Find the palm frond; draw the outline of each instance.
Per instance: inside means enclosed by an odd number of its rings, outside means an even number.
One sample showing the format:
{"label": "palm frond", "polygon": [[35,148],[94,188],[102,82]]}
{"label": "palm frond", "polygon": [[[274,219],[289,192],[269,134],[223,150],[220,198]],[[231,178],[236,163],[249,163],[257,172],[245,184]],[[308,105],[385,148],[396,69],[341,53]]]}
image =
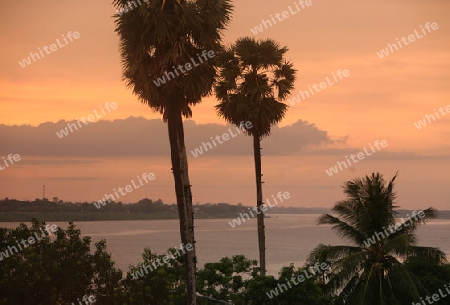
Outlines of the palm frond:
{"label": "palm frond", "polygon": [[436,216],[435,210],[431,208],[416,213],[403,223],[397,223],[398,214],[396,210],[394,184],[397,174],[386,184],[381,173],[374,173],[346,182],[343,187],[347,198],[337,203],[331,211],[337,215],[324,214],[319,220],[318,224],[330,224],[333,230],[343,237],[362,247],[332,246],[319,245],[311,254],[309,259],[317,258],[321,261],[329,261],[332,267],[327,286],[328,291],[340,293],[336,304],[400,304],[416,302],[424,290],[417,278],[407,270],[402,262],[407,259],[417,257],[441,263],[446,262],[446,254],[437,248],[427,247],[417,247],[415,232],[418,227]]}
{"label": "palm frond", "polygon": [[359,231],[354,227],[341,220],[340,219],[329,214],[324,214],[326,215],[321,216],[317,224],[331,224],[334,231],[337,232],[340,237],[346,238],[354,242],[358,245],[362,245],[365,239],[366,241],[366,236]]}

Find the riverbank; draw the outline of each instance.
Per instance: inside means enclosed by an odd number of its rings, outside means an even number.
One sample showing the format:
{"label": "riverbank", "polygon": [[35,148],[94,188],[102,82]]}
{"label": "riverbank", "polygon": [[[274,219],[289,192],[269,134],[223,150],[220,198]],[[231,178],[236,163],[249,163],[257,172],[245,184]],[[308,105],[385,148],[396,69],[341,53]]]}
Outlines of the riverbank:
{"label": "riverbank", "polygon": [[[83,212],[63,213],[58,212],[54,213],[0,213],[0,222],[29,222],[34,218],[45,220],[46,222],[50,222],[87,221],[106,221],[129,220],[165,220],[178,219],[178,213],[157,213],[153,214],[145,213],[117,213],[113,212],[97,213]],[[235,217],[237,216],[234,214],[216,214],[212,215],[202,214],[195,214],[195,219],[227,219]]]}

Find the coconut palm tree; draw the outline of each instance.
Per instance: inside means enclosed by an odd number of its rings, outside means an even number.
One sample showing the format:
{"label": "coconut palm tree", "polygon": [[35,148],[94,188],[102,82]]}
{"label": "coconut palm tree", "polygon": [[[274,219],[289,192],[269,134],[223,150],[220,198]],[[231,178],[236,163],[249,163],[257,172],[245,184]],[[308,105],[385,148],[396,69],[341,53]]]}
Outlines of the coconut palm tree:
{"label": "coconut palm tree", "polygon": [[395,203],[396,196],[393,190],[396,174],[386,186],[383,177],[379,172],[373,175],[349,181],[343,187],[348,199],[338,202],[331,210],[338,215],[325,214],[319,220],[319,224],[330,224],[334,230],[342,237],[350,241],[355,246],[342,246],[320,245],[311,253],[310,262],[319,257],[327,261],[331,265],[330,278],[326,286],[331,293],[338,294],[337,304],[356,304],[373,305],[409,304],[420,301],[421,296],[425,297],[427,292],[416,277],[407,269],[403,263],[407,258],[419,257],[435,260],[442,263],[446,261],[445,253],[436,248],[416,246],[415,232],[418,227],[435,217],[435,210],[431,208],[421,211],[412,213],[408,218],[399,221]]}
{"label": "coconut palm tree", "polygon": [[115,15],[116,31],[120,38],[120,47],[123,69],[123,74],[126,84],[141,101],[155,111],[160,113],[167,124],[171,151],[171,158],[180,223],[181,243],[192,245],[193,250],[185,252],[186,264],[188,304],[196,304],[195,278],[196,262],[192,199],[191,186],[189,181],[187,157],[184,138],[183,117],[188,118],[192,115],[191,106],[200,102],[202,98],[210,94],[216,76],[215,55],[221,48],[221,33],[230,20],[232,8],[229,0],[166,0],[140,1],[140,5],[131,10],[125,11],[129,4],[129,0],[112,0],[118,10],[125,13]]}
{"label": "coconut palm tree", "polygon": [[261,139],[269,135],[271,131],[271,126],[280,122],[286,114],[287,105],[281,102],[287,98],[294,86],[295,74],[292,63],[286,61],[284,56],[288,49],[280,46],[277,42],[270,39],[256,41],[252,38],[246,37],[237,40],[235,44],[229,47],[221,54],[220,59],[219,79],[215,87],[216,96],[220,102],[216,107],[219,116],[237,126],[241,126],[241,122],[252,122],[252,128],[243,130],[246,134],[253,137],[253,141],[256,181],[257,206],[259,210],[257,218],[261,276],[266,274],[265,249],[264,214],[260,208],[262,204],[261,157]]}

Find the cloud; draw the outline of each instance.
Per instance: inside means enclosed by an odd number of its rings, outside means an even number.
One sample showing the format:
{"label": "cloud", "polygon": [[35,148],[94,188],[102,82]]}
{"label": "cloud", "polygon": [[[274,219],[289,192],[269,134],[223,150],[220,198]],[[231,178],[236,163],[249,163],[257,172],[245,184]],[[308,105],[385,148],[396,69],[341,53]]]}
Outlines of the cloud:
{"label": "cloud", "polygon": [[[56,123],[49,122],[34,126],[25,125],[17,126],[0,125],[0,156],[6,156],[10,154],[37,157],[36,159],[23,159],[22,164],[34,165],[61,166],[68,164],[85,165],[101,161],[85,158],[124,157],[168,156],[170,152],[167,128],[167,124],[158,119],[149,120],[142,117],[131,117],[112,121],[100,121],[84,125],[76,130],[72,127],[73,131],[66,136],[59,138],[56,133],[67,127],[68,123],[76,124],[75,120],[69,122],[62,120]],[[262,154],[266,156],[331,156],[342,157],[362,151],[363,147],[349,147],[347,143],[349,136],[333,137],[313,124],[299,119],[296,123],[283,127],[273,126],[271,135],[261,141]],[[192,157],[191,151],[202,147],[204,152],[198,158],[209,156],[236,156],[253,155],[253,145],[252,138],[239,132],[236,126],[215,124],[198,124],[194,121],[188,119],[184,124],[186,144],[189,157]],[[408,151],[381,151],[370,158],[380,160],[415,160],[448,159],[450,156],[443,154],[423,155]],[[217,135],[221,139],[224,134],[233,135],[226,141],[221,140],[222,144],[217,141]],[[53,160],[39,159],[39,157],[53,157]],[[204,146],[208,147],[208,152],[204,150]]]}
{"label": "cloud", "polygon": [[[62,120],[55,123],[49,122],[41,124],[35,127],[27,125],[15,126],[0,125],[0,143],[4,144],[0,148],[0,155],[17,154],[28,156],[81,157],[114,157],[164,155],[168,155],[170,151],[167,129],[167,125],[158,119],[150,120],[140,117],[132,117],[125,119],[110,121],[99,121],[85,125],[81,123],[81,127],[74,121],[69,122]],[[326,131],[321,130],[313,124],[300,120],[293,124],[283,127],[273,126],[272,135],[262,140],[263,151],[265,155],[295,155],[300,153],[308,147],[317,147],[334,143]],[[184,128],[188,152],[208,142],[213,144],[212,140],[226,133],[232,133],[238,135],[220,144],[215,140],[216,146],[204,154],[210,155],[249,155],[253,154],[251,138],[239,133],[235,126],[229,125],[225,126],[217,124],[196,124],[193,120],[185,121]],[[68,123],[72,124],[72,132],[67,128],[67,134],[61,138],[56,134],[68,127]],[[73,125],[78,126],[76,131]]]}
{"label": "cloud", "polygon": [[321,130],[313,124],[307,122],[307,121],[300,120],[292,125],[280,128],[276,126],[272,127],[272,135],[263,140],[262,145],[267,147],[265,150],[265,154],[272,155],[295,155],[304,152],[306,148],[322,145],[332,144],[336,141],[331,140],[331,139],[326,131]]}

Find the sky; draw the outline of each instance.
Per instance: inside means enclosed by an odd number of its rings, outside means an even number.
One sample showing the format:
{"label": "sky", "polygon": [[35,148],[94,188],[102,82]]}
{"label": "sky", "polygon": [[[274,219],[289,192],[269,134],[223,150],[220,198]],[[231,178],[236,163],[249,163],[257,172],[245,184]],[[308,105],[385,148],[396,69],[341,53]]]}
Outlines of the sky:
{"label": "sky", "polygon": [[[223,44],[230,44],[240,37],[271,38],[288,48],[287,57],[298,71],[293,95],[286,102],[289,106],[287,116],[262,143],[263,197],[268,198],[279,192],[290,192],[291,198],[280,204],[285,206],[330,207],[344,197],[341,186],[345,181],[378,171],[388,180],[398,171],[396,183],[399,206],[418,210],[432,206],[439,209],[448,209],[450,152],[450,85],[450,2],[441,0],[419,1],[365,1],[349,0],[335,1],[313,0],[302,8],[297,0],[264,1],[234,1],[233,19],[224,33]],[[0,198],[34,199],[42,197],[42,185],[46,185],[46,197],[75,201],[95,201],[119,187],[124,187],[145,172],[155,174],[156,179],[120,198],[123,202],[132,202],[146,197],[171,203],[175,201],[166,126],[160,116],[138,101],[122,80],[122,71],[113,15],[116,11],[110,2],[80,0],[75,3],[52,0],[41,2],[24,0],[5,3],[0,11],[0,38],[4,47],[0,49],[0,167]],[[185,125],[191,182],[195,201],[255,205],[255,185],[251,138],[239,135],[195,157],[192,152],[210,139],[236,129],[218,118],[214,110],[217,100],[211,96],[193,108],[193,116]],[[294,100],[300,92],[344,72],[346,76],[303,99]],[[60,131],[77,118],[93,116],[93,121],[62,137]],[[47,46],[58,42],[60,46],[27,65],[23,60]],[[269,20],[284,11],[288,12],[270,26],[261,27],[262,20]],[[347,162],[347,168],[328,174],[338,162]],[[21,156],[18,162],[5,161],[9,154]],[[345,158],[363,152],[355,162]],[[378,149],[373,145],[384,140],[386,144]],[[436,120],[422,121],[432,113]],[[70,41],[68,32],[77,32]],[[255,26],[264,29],[256,34]]]}

